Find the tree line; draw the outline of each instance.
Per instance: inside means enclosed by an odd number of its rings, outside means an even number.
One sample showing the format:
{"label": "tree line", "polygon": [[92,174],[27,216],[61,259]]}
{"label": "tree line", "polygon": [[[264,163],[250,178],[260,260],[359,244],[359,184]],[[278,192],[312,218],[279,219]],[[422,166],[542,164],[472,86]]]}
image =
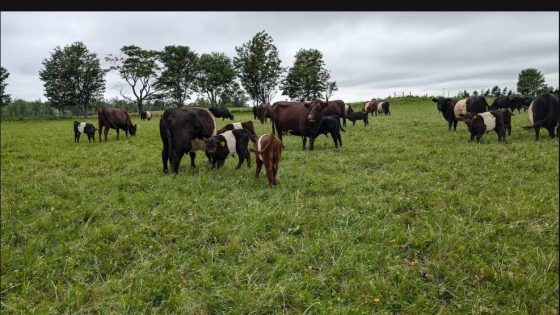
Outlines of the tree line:
{"label": "tree line", "polygon": [[[193,93],[198,93],[207,97],[210,106],[219,106],[228,103],[245,104],[249,98],[256,104],[271,102],[279,86],[283,94],[294,100],[303,100],[326,97],[336,89],[336,82],[329,82],[330,74],[324,62],[322,53],[316,49],[302,49],[297,52],[293,66],[287,69],[282,68],[277,47],[274,45],[272,37],[262,30],[249,41],[235,48],[236,54],[232,59],[222,52],[215,52],[199,54],[188,46],[178,45],[165,46],[161,51],[149,50],[133,45],[123,46],[117,55],[110,54],[104,58],[110,67],[103,69],[98,55],[90,51],[82,41],[75,42],[62,48],[57,46],[47,59],[43,60],[39,76],[43,82],[44,92],[50,107],[63,111],[80,107],[83,115],[86,119],[91,106],[103,103],[103,97],[106,87],[105,75],[109,72],[117,73],[125,83],[119,94],[126,100],[135,103],[138,112],[142,112],[147,101],[158,101],[170,106],[184,107]],[[2,81],[2,105],[10,103],[10,96],[5,93],[6,79],[9,74],[6,69],[2,67],[1,77]]]}

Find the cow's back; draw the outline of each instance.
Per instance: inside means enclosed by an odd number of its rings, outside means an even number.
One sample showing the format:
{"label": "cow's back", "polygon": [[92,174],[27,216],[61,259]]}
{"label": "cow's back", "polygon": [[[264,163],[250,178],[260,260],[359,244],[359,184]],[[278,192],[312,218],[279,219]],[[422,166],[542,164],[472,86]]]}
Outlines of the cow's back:
{"label": "cow's back", "polygon": [[277,102],[272,105],[271,115],[274,122],[275,120],[281,129],[278,131],[292,130],[294,133],[301,134],[302,130],[301,131],[300,121],[305,120],[309,110],[305,107],[303,102]]}

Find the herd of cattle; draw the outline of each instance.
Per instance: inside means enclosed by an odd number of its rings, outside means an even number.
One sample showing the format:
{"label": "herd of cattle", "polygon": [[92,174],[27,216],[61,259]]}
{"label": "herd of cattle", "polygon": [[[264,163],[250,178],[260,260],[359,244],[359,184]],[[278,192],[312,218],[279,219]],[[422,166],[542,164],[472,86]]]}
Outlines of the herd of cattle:
{"label": "herd of cattle", "polygon": [[[304,150],[309,137],[309,150],[313,150],[315,138],[322,134],[330,134],[336,147],[343,146],[340,131],[345,131],[346,119],[352,121],[363,120],[366,127],[370,115],[390,115],[389,102],[375,99],[364,104],[361,111],[354,112],[352,107],[340,100],[326,102],[319,100],[304,102],[277,102],[273,104],[264,104],[253,107],[254,118],[264,124],[270,119],[272,124],[272,133],[257,137],[252,121],[230,123],[218,131],[216,127],[216,118],[228,118],[234,121],[234,116],[225,108],[171,108],[164,111],[159,123],[160,135],[163,145],[161,154],[164,174],[168,173],[168,162],[173,173],[177,174],[182,156],[188,153],[191,161],[191,167],[195,167],[196,151],[203,150],[214,170],[220,168],[228,156],[238,154],[239,160],[236,170],[240,168],[245,161],[250,168],[251,162],[250,150],[256,155],[257,170],[255,175],[258,179],[263,164],[267,174],[269,187],[277,186],[276,176],[283,146],[282,140],[285,133],[301,136]],[[475,138],[478,142],[484,133],[494,130],[498,135],[499,141],[505,142],[507,132],[511,136],[511,117],[515,109],[525,108],[528,112],[532,125],[523,128],[534,129],[538,141],[540,128],[547,129],[551,137],[558,133],[558,124],[559,106],[558,95],[547,93],[535,99],[518,97],[498,97],[490,107],[483,96],[459,100],[441,97],[432,99],[448,123],[448,130],[455,129],[459,120],[465,122],[471,135],[470,142]],[[100,108],[98,112],[98,129],[89,123],[74,121],[75,142],[79,142],[79,138],[82,133],[87,134],[89,142],[95,141],[95,130],[99,131],[99,142],[103,131],[107,142],[108,129],[116,129],[118,139],[120,129],[124,130],[126,136],[136,134],[137,125],[132,123],[127,111],[115,108]],[[140,118],[149,120],[152,116],[150,112],[142,111]],[[249,148],[249,142],[253,143],[254,148]]]}

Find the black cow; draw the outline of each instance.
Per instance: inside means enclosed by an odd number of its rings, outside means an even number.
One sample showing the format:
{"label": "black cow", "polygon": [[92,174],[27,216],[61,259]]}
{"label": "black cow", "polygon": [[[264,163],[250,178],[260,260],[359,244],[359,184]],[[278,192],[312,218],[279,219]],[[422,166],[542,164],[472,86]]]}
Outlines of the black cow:
{"label": "black cow", "polygon": [[540,127],[544,128],[548,130],[550,138],[555,137],[555,127],[558,134],[559,120],[559,98],[557,94],[546,93],[533,101],[529,107],[528,112],[529,118],[532,124],[531,126],[523,127],[525,129],[534,129],[536,137],[535,140],[539,140]]}
{"label": "black cow", "polygon": [[455,132],[456,130],[458,120],[455,116],[453,111],[454,107],[458,100],[449,98],[439,97],[438,99],[434,98],[431,100],[437,104],[437,108],[442,114],[444,118],[448,123],[448,130],[450,132],[452,124]]}
{"label": "black cow", "polygon": [[215,117],[206,109],[194,107],[186,108],[172,108],[165,110],[160,120],[160,136],[163,144],[162,153],[163,173],[168,174],[168,161],[170,162],[172,172],[177,174],[182,156],[188,152],[191,160],[191,166],[195,167],[196,150],[202,150],[206,149],[212,136],[216,135],[216,126]]}
{"label": "black cow", "polygon": [[233,130],[230,130],[212,137],[207,143],[206,154],[212,161],[212,165],[213,169],[218,169],[223,165],[228,155],[234,155],[236,152],[239,157],[239,161],[236,169],[240,169],[244,161],[247,160],[247,166],[250,167],[251,161],[251,157],[248,149],[248,145],[251,136],[247,130],[241,129],[237,129]]}
{"label": "black cow", "polygon": [[209,110],[216,118],[223,118],[224,121],[225,119],[226,118],[230,118],[228,119],[234,120],[234,117],[228,109],[224,107],[210,107]]}
{"label": "black cow", "polygon": [[283,131],[290,131],[290,133],[302,136],[303,148],[305,150],[308,136],[310,139],[310,144],[309,149],[313,151],[315,137],[321,121],[323,117],[323,109],[327,107],[327,103],[319,100],[315,100],[310,102],[276,102],[272,105],[270,113],[272,121],[272,132],[278,135],[281,141]]}
{"label": "black cow", "polygon": [[340,131],[345,131],[340,123],[340,117],[336,115],[331,115],[329,116],[323,116],[323,117],[319,126],[316,137],[321,134],[324,134],[326,137],[329,132],[333,140],[336,148],[340,145],[342,148],[342,144]]}
{"label": "black cow", "polygon": [[133,137],[136,133],[137,129],[137,124],[132,124],[131,120],[127,111],[122,109],[105,107],[98,110],[98,126],[99,140],[101,143],[101,133],[105,127],[104,134],[105,142],[107,142],[107,136],[110,128],[116,129],[117,135],[117,140],[119,137],[119,129],[123,129],[127,139],[129,132]]}
{"label": "black cow", "polygon": [[217,135],[225,132],[229,130],[239,129],[243,129],[248,131],[250,135],[250,138],[253,143],[256,143],[257,137],[256,133],[255,132],[254,126],[252,121],[245,121],[247,122],[243,122],[231,123],[226,125],[222,128],[217,131]]}
{"label": "black cow", "polygon": [[353,126],[354,126],[356,121],[359,120],[363,120],[364,122],[364,126],[366,126],[369,124],[368,119],[368,112],[362,111],[358,111],[360,112],[354,112],[348,115],[347,118],[349,120],[353,122]]}
{"label": "black cow", "polygon": [[470,142],[476,137],[477,144],[484,133],[494,130],[497,133],[499,141],[506,142],[506,132],[503,119],[504,119],[504,111],[490,111],[492,112],[475,113],[469,112],[465,114],[460,114],[463,121],[467,124],[469,132],[471,134],[469,142]]}
{"label": "black cow", "polygon": [[343,125],[346,126],[346,114],[349,107],[349,105],[345,104],[344,101],[340,100],[335,100],[333,101],[328,101],[328,105],[327,106],[323,111],[323,115],[328,116],[335,115],[343,118]]}
{"label": "black cow", "polygon": [[512,113],[516,108],[519,113],[522,107],[526,111],[533,99],[532,97],[526,96],[502,96],[495,99],[491,105],[492,109],[509,109]]}
{"label": "black cow", "polygon": [[389,108],[390,104],[390,103],[385,101],[380,104],[382,109],[382,113],[384,113],[386,115],[391,115]]}
{"label": "black cow", "polygon": [[88,136],[88,142],[94,141],[95,143],[95,133],[96,129],[93,124],[76,121],[74,121],[74,140],[77,144],[79,141],[80,136],[83,132],[84,133]]}

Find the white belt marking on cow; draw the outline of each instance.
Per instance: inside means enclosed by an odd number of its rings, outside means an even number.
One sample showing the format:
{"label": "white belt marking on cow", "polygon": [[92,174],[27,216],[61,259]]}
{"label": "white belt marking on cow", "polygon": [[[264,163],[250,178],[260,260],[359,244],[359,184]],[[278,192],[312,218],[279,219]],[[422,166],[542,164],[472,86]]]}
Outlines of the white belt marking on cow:
{"label": "white belt marking on cow", "polygon": [[229,152],[230,155],[234,155],[236,152],[236,139],[232,131],[231,130],[223,133],[221,135],[225,138]]}
{"label": "white belt marking on cow", "polygon": [[345,113],[348,113],[349,105],[347,104],[345,104]]}
{"label": "white belt marking on cow", "polygon": [[243,128],[240,122],[235,122],[237,123],[233,123],[233,128],[236,129],[243,129]]}
{"label": "white belt marking on cow", "polygon": [[384,102],[379,102],[377,106],[378,106],[377,111],[379,112],[383,112],[382,105]]}
{"label": "white belt marking on cow", "polygon": [[484,112],[477,115],[481,116],[483,118],[484,124],[486,127],[486,131],[493,131],[496,125],[496,117],[489,112]]}
{"label": "white belt marking on cow", "polygon": [[372,102],[369,102],[365,104],[364,110],[367,111],[371,103]]}
{"label": "white belt marking on cow", "polygon": [[460,118],[459,114],[466,114],[467,112],[466,103],[467,99],[462,99],[457,102],[454,107],[454,115],[456,119]]}
{"label": "white belt marking on cow", "polygon": [[78,125],[78,131],[82,134],[84,133],[84,129],[86,125],[86,123],[82,122]]}
{"label": "white belt marking on cow", "polygon": [[[257,151],[261,151],[262,147],[262,139],[267,135],[263,135],[258,139],[257,144]],[[259,153],[258,158],[262,161],[264,161],[264,159],[261,153],[260,155]]]}
{"label": "white belt marking on cow", "polygon": [[530,107],[529,105],[528,112],[529,118],[531,122],[532,127],[534,125],[533,110],[532,112],[533,103],[535,102],[531,102]]}
{"label": "white belt marking on cow", "polygon": [[146,114],[146,118],[149,119],[150,119],[152,115],[151,112],[147,111]]}

